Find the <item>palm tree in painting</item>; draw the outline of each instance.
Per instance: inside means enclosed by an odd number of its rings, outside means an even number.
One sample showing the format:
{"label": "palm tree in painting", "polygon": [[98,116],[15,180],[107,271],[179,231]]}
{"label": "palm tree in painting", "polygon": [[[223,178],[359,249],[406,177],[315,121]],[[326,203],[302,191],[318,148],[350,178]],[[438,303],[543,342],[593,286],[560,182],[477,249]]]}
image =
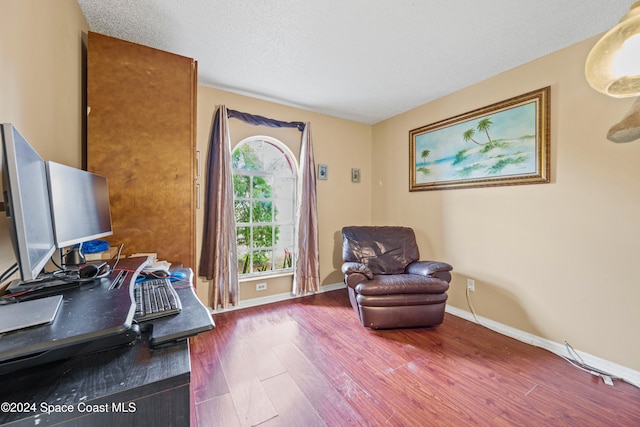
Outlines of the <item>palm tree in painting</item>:
{"label": "palm tree in painting", "polygon": [[488,130],[491,126],[493,124],[490,118],[484,118],[478,123],[477,128],[480,132],[484,131],[489,141],[489,143],[492,147],[494,145],[492,140],[488,132]]}
{"label": "palm tree in painting", "polygon": [[421,152],[421,157],[423,161],[424,162],[425,162],[427,158],[430,154],[430,150],[426,149]]}
{"label": "palm tree in painting", "polygon": [[465,142],[470,141],[478,145],[486,145],[480,143],[473,138],[475,134],[475,130],[473,129],[469,129],[463,133],[463,138]]}
{"label": "palm tree in painting", "polygon": [[493,124],[490,118],[486,118],[479,121],[477,125],[477,130],[481,132],[485,132],[488,139],[488,143],[481,143],[474,139],[476,132],[473,128],[469,129],[463,133],[463,138],[465,142],[470,141],[476,144],[481,146],[489,144],[490,147],[493,148],[494,144],[488,132],[488,130],[491,126]]}

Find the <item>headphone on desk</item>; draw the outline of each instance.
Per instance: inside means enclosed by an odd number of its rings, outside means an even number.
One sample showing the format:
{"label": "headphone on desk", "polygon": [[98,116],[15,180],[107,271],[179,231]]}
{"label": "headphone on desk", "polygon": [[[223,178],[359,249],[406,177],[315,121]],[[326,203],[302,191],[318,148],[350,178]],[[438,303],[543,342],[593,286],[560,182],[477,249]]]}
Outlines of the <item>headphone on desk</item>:
{"label": "headphone on desk", "polygon": [[105,262],[101,264],[86,264],[81,267],[78,271],[79,281],[90,281],[107,277],[111,272],[111,268],[109,264]]}

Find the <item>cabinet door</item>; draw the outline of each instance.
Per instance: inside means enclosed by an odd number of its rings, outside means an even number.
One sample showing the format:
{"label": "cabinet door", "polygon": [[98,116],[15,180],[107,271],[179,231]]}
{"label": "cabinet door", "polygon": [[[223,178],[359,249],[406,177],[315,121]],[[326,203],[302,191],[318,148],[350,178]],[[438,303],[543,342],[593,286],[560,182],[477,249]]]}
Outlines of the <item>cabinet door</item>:
{"label": "cabinet door", "polygon": [[157,258],[195,269],[195,106],[197,63],[192,59],[91,32],[88,35],[87,96],[88,113],[87,128],[87,165],[89,170],[108,177],[114,235],[109,238],[113,245],[124,244],[123,254],[153,252],[159,254]]}

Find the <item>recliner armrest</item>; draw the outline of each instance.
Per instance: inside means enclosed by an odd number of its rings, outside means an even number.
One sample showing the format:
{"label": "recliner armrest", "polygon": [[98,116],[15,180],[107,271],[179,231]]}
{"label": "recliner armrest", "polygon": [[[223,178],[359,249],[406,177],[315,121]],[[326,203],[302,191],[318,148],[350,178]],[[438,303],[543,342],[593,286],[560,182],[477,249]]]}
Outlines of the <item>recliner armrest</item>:
{"label": "recliner armrest", "polygon": [[365,283],[371,281],[364,274],[360,273],[349,273],[351,274],[347,274],[343,277],[345,277],[344,281],[347,286],[347,287],[356,289],[354,288],[361,283]]}
{"label": "recliner armrest", "polygon": [[359,273],[365,275],[369,279],[373,279],[373,274],[369,268],[364,264],[356,262],[345,262],[342,266],[342,270],[343,274],[348,275],[354,273]]}
{"label": "recliner armrest", "polygon": [[443,262],[431,261],[417,261],[408,265],[406,269],[406,273],[419,275],[427,277],[437,277],[450,282],[451,278],[450,272],[453,268],[451,265]]}

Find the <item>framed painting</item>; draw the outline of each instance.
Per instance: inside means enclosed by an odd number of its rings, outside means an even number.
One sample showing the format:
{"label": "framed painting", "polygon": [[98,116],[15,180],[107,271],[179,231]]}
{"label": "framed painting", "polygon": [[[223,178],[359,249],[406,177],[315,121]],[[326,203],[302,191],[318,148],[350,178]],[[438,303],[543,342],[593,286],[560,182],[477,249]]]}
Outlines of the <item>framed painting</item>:
{"label": "framed painting", "polygon": [[549,118],[550,86],[409,131],[410,158],[410,191],[421,191],[511,185],[545,183],[550,182],[549,135],[550,131]]}

